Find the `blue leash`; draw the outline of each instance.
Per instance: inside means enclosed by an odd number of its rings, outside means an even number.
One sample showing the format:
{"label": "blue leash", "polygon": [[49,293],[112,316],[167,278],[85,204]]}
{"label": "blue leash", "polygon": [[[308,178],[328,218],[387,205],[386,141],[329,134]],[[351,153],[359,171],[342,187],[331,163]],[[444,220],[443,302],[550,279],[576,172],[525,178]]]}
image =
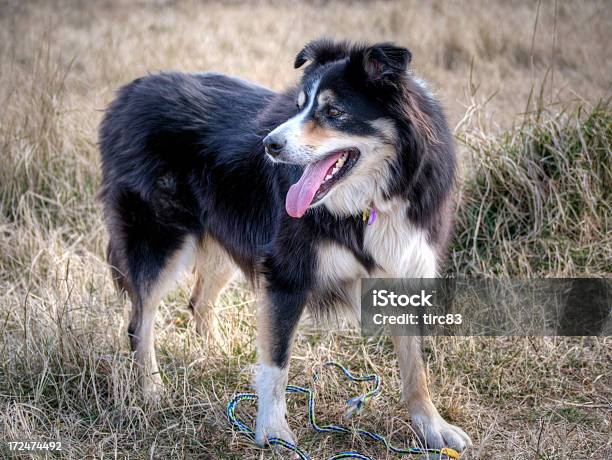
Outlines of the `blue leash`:
{"label": "blue leash", "polygon": [[[459,453],[453,449],[447,447],[440,449],[425,449],[416,447],[400,448],[393,446],[384,436],[361,429],[351,429],[345,426],[332,424],[321,426],[317,424],[315,413],[315,391],[311,388],[288,385],[285,391],[290,394],[295,393],[308,395],[308,416],[309,422],[316,432],[323,433],[333,433],[354,434],[384,445],[387,451],[400,455],[431,454],[444,455],[455,460],[459,458]],[[339,368],[347,378],[354,382],[374,382],[372,390],[362,395],[352,398],[348,401],[349,409],[348,414],[349,416],[362,411],[368,401],[381,393],[381,380],[379,376],[374,374],[359,377],[355,376],[343,366],[335,362],[327,362],[323,366]],[[255,442],[255,434],[253,430],[238,418],[235,414],[238,403],[245,400],[256,401],[258,395],[250,393],[238,393],[230,400],[227,406],[226,413],[229,421],[239,432],[248,437],[251,441]],[[268,438],[268,444],[272,446],[280,446],[294,452],[302,460],[311,460],[310,456],[296,445],[279,438]],[[372,458],[358,452],[346,451],[330,456],[328,460],[352,459],[373,460]],[[315,383],[317,379],[316,373],[312,378]]]}

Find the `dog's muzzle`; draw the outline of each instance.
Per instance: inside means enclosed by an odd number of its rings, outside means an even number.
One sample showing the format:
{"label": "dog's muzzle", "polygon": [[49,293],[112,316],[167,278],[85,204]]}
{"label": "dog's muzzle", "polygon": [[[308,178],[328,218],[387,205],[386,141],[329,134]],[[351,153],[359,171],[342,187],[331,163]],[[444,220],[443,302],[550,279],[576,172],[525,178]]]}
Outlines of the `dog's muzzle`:
{"label": "dog's muzzle", "polygon": [[263,142],[265,149],[266,153],[273,158],[277,158],[284,150],[286,145],[286,140],[284,137],[277,134],[270,134],[264,138]]}

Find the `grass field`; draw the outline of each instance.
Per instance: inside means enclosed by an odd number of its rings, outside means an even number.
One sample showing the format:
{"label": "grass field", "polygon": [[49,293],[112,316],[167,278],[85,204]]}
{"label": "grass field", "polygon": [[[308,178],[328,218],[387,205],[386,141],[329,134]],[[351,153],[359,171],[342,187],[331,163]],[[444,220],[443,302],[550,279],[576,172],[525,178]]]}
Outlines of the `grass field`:
{"label": "grass field", "polygon": [[[159,406],[147,405],[137,393],[126,333],[126,306],[114,292],[104,257],[106,236],[96,195],[100,177],[96,130],[102,113],[118,86],[144,74],[164,69],[225,71],[280,90],[300,76],[292,67],[293,58],[307,40],[323,35],[361,40],[393,40],[412,49],[415,69],[430,81],[447,108],[462,157],[463,180],[458,195],[456,232],[447,270],[478,276],[612,276],[612,105],[612,9],[608,2],[503,2],[255,2],[247,4],[204,2],[0,2],[0,457],[13,457],[5,441],[18,439],[62,441],[64,458],[271,458],[272,452],[257,448],[231,430],[225,416],[225,405],[235,392],[249,390],[255,361],[254,298],[239,281],[225,292],[219,310],[225,334],[224,347],[208,349],[195,332],[186,309],[190,278],[162,304],[157,326],[157,350],[167,390]],[[610,338],[456,338],[432,338],[424,342],[434,400],[444,417],[467,430],[475,445],[462,459],[605,459],[612,453],[612,348]],[[313,370],[331,358],[358,372],[379,372],[384,378],[384,394],[352,422],[392,437],[399,444],[414,443],[407,413],[399,399],[399,374],[389,341],[361,338],[357,332],[315,330],[306,325],[300,331],[290,373],[291,384],[307,385]],[[395,458],[356,438],[317,435],[306,427],[304,400],[290,397],[290,423],[302,446],[317,460],[341,450],[357,449],[376,458]],[[339,421],[347,399],[360,391],[331,372],[321,374],[319,416],[322,421]],[[255,407],[240,413],[251,422]]]}

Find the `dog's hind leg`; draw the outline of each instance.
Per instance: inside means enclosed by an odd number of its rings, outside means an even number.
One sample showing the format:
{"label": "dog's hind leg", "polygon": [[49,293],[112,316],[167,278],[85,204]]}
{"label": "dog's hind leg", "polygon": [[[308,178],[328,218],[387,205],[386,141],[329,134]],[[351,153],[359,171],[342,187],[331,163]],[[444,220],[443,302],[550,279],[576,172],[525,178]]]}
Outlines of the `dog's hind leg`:
{"label": "dog's hind leg", "polygon": [[197,332],[208,339],[220,342],[221,338],[219,331],[217,318],[214,308],[223,289],[232,277],[236,269],[229,256],[221,246],[210,237],[205,236],[198,246],[196,251],[195,272],[196,278],[189,305],[194,317]]}
{"label": "dog's hind leg", "polygon": [[154,347],[154,326],[158,305],[163,298],[175,284],[182,269],[190,268],[195,250],[195,238],[186,234],[183,229],[161,225],[149,207],[136,194],[124,193],[117,202],[107,205],[106,216],[110,238],[107,253],[108,260],[116,287],[120,293],[126,292],[131,300],[132,307],[128,330],[131,348],[139,371],[143,391],[146,397],[155,397],[162,388],[162,383]]}
{"label": "dog's hind leg", "polygon": [[131,347],[141,375],[142,388],[146,397],[155,397],[163,387],[156,356],[154,345],[154,329],[155,319],[159,303],[176,284],[178,277],[182,270],[189,268],[193,260],[195,243],[193,237],[182,237],[169,246],[157,247],[148,246],[146,240],[140,241],[133,247],[128,249],[128,257],[131,288],[128,292],[132,302],[132,313],[128,328]]}

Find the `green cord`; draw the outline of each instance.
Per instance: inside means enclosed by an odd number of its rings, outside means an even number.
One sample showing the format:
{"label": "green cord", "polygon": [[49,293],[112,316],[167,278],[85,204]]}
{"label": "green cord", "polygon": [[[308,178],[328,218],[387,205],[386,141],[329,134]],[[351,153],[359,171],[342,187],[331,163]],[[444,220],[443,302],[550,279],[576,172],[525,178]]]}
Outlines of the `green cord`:
{"label": "green cord", "polygon": [[[315,391],[311,388],[288,385],[286,389],[286,393],[298,393],[308,395],[308,416],[310,424],[317,433],[332,433],[353,434],[383,444],[387,451],[401,455],[428,454],[435,454],[458,460],[460,454],[452,448],[432,449],[424,449],[415,447],[403,448],[394,447],[384,436],[361,429],[351,429],[342,425],[329,425],[321,426],[317,424],[315,412]],[[374,382],[372,390],[362,395],[352,398],[348,401],[349,409],[348,414],[351,415],[362,410],[367,402],[381,393],[381,378],[375,374],[358,377],[355,376],[342,365],[335,362],[327,362],[323,366],[338,368],[350,380],[354,382],[364,382],[369,381]],[[227,406],[226,413],[231,425],[255,443],[255,432],[235,415],[237,404],[241,401],[246,400],[257,401],[257,395],[249,393],[238,393],[230,400]],[[280,446],[294,452],[302,460],[310,460],[311,458],[308,454],[297,446],[280,438],[269,438],[268,444],[274,446]],[[331,456],[327,460],[337,460],[350,458],[365,460],[374,460],[360,452],[346,451]],[[317,375],[313,374],[313,381],[317,381]]]}

